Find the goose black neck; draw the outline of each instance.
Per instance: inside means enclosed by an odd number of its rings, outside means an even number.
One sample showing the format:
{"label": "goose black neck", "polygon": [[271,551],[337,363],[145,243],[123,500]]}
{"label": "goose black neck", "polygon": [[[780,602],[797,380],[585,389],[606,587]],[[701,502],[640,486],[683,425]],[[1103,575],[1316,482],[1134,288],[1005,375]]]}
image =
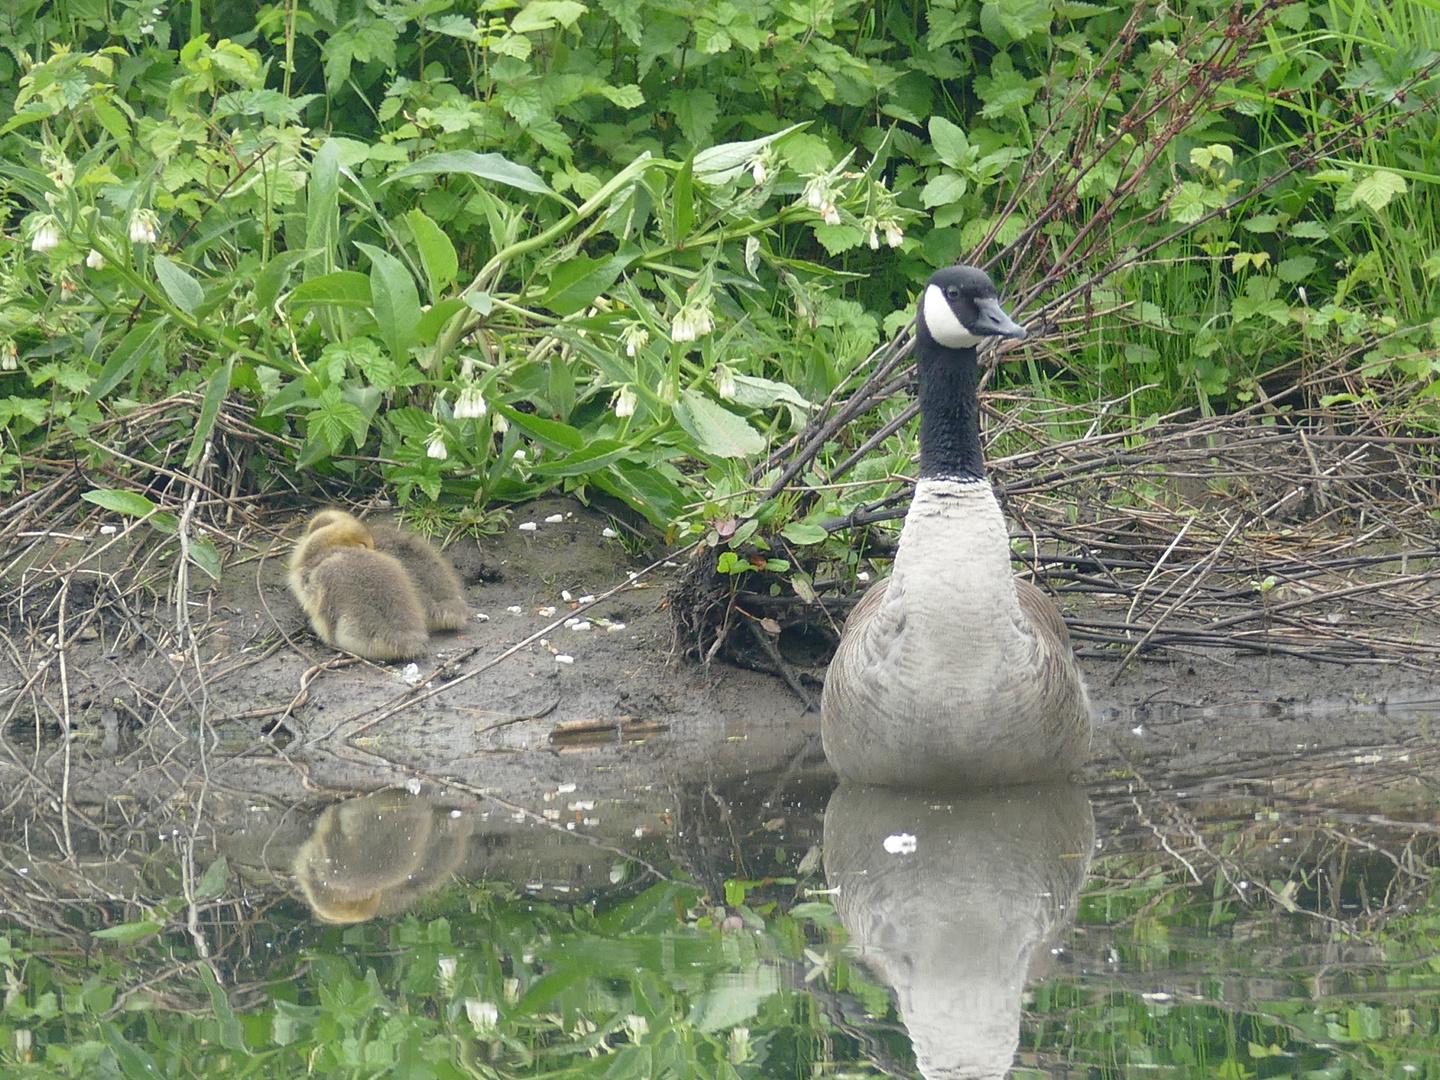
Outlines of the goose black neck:
{"label": "goose black neck", "polygon": [[920,478],[983,478],[985,474],[981,448],[978,407],[976,350],[972,348],[950,348],[941,345],[922,332],[917,341],[917,364],[921,415],[920,442]]}

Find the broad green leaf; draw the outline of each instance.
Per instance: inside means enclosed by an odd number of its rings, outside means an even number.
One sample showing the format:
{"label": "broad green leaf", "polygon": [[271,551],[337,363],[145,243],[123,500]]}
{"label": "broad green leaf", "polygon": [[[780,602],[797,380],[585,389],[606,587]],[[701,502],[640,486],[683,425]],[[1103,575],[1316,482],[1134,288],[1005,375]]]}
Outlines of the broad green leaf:
{"label": "broad green leaf", "polygon": [[[100,1024],[104,1043],[114,1056],[120,1075],[126,1080],[152,1080],[163,1073],[144,1050],[127,1040],[117,1025],[109,1021],[104,1021]],[[107,931],[96,932],[95,937],[103,937]]]}
{"label": "broad green leaf", "polygon": [[1307,255],[1302,255],[1283,260],[1276,266],[1276,274],[1284,282],[1293,284],[1302,281],[1314,271],[1318,264],[1314,257]]}
{"label": "broad green leaf", "polygon": [[530,414],[520,412],[509,406],[496,404],[495,408],[514,425],[551,448],[570,451],[577,451],[586,447],[586,438],[579,430],[566,424]]}
{"label": "broad green leaf", "polygon": [[927,208],[951,204],[961,199],[967,193],[969,184],[966,178],[955,173],[945,172],[928,182],[922,192],[922,203]]}
{"label": "broad green leaf", "polygon": [[828,533],[822,526],[796,521],[791,521],[781,531],[782,536],[793,543],[804,545],[816,544],[828,538]]}
{"label": "broad green leaf", "polygon": [[714,977],[705,993],[694,1000],[687,1021],[701,1031],[722,1031],[749,1019],[765,1001],[779,991],[778,973],[773,966],[766,965],[742,972],[721,972]]}
{"label": "broad green leaf", "polygon": [[661,527],[668,526],[679,513],[687,501],[685,493],[657,468],[622,459],[614,463],[609,470],[591,475],[589,481],[633,507],[654,524]]}
{"label": "broad green leaf", "polygon": [[950,168],[959,168],[974,161],[975,153],[963,129],[943,117],[937,115],[930,118],[928,127],[932,147],[941,161]]}
{"label": "broad green leaf", "polygon": [[1407,184],[1404,178],[1397,174],[1384,169],[1379,169],[1372,172],[1357,183],[1346,204],[1346,208],[1352,208],[1363,203],[1377,213],[1388,205],[1394,197],[1407,192]]}
{"label": "broad green leaf", "polygon": [[814,234],[830,255],[835,256],[859,246],[865,240],[865,235],[858,227],[850,225],[831,225],[822,224],[814,226]]}
{"label": "broad green leaf", "polygon": [[551,188],[530,168],[512,162],[498,154],[491,153],[481,154],[470,151],[453,151],[430,155],[399,170],[384,180],[387,184],[399,179],[413,176],[460,173],[482,180],[501,183],[527,191],[544,194],[554,194]]}
{"label": "broad green leaf", "polygon": [[111,489],[87,491],[81,495],[82,499],[105,509],[128,516],[143,517],[156,511],[156,505],[146,497],[133,492]]}
{"label": "broad green leaf", "polygon": [[596,439],[583,449],[554,461],[546,461],[531,468],[532,474],[556,478],[587,475],[605,469],[631,451],[631,447],[615,440]]}
{"label": "broad green leaf", "polygon": [[337,265],[340,230],[339,223],[340,144],[332,139],[323,143],[313,160],[306,192],[306,234],[305,247],[312,254],[306,259],[305,278],[312,279],[330,273]]}
{"label": "broad green leaf", "polygon": [[367,309],[372,305],[371,279],[366,275],[355,271],[338,271],[309,279],[292,291],[287,298],[287,305],[298,314],[301,310],[313,306],[331,306],[348,308]]}
{"label": "broad green leaf", "polygon": [[213,580],[220,581],[222,569],[219,553],[211,541],[204,539],[193,539],[189,542],[188,549],[191,561]]}
{"label": "broad green leaf", "polygon": [[221,406],[230,388],[234,362],[233,357],[218,368],[208,381],[197,426],[184,462],[186,468],[193,465],[201,456],[205,442],[209,439]]}
{"label": "broad green leaf", "polygon": [[403,363],[411,346],[419,342],[418,329],[421,313],[419,297],[413,276],[399,259],[376,246],[357,241],[356,245],[372,260],[370,282],[372,297],[371,310],[379,327],[380,335],[397,363]]}
{"label": "broad green leaf", "polygon": [[789,404],[805,410],[812,408],[812,403],[791,385],[754,376],[736,375],[734,380],[735,384],[735,401],[737,405],[750,408],[768,408],[780,403]]}
{"label": "broad green leaf", "polygon": [[145,361],[160,343],[163,332],[169,321],[168,316],[136,324],[112,351],[96,380],[89,388],[85,400],[92,403],[101,399],[133,371],[137,365]]}
{"label": "broad green leaf", "polygon": [[674,407],[676,420],[696,442],[702,452],[721,458],[739,458],[761,453],[766,447],[765,439],[741,417],[718,405],[699,392],[687,389]]}
{"label": "broad green leaf", "polygon": [[423,314],[417,326],[417,334],[422,344],[429,345],[434,343],[440,332],[454,315],[467,307],[465,300],[458,298],[451,298],[437,302]]}
{"label": "broad green leaf", "polygon": [[574,0],[533,0],[514,17],[511,23],[511,31],[518,34],[550,29],[557,24],[569,28],[587,11],[585,5]]}
{"label": "broad green leaf", "polygon": [[678,246],[683,246],[684,242],[689,236],[695,220],[694,205],[693,170],[693,157],[686,160],[677,174],[673,185],[671,198],[673,214],[673,242]]}
{"label": "broad green leaf", "polygon": [[455,281],[458,270],[458,259],[453,243],[434,221],[419,208],[409,210],[407,215],[429,283],[432,302],[438,302],[444,291]]}
{"label": "broad green leaf", "polygon": [[[228,1049],[249,1053],[244,1040],[243,1026],[234,1011],[223,988],[208,965],[201,962],[198,966],[200,976],[208,991],[213,1010],[219,1023],[220,1044]],[[212,894],[205,893],[205,884],[217,867],[220,871],[219,884],[223,891],[226,859],[222,854],[207,870],[197,890],[197,899],[208,899],[221,895],[218,891]]]}
{"label": "broad green leaf", "polygon": [[600,93],[614,104],[627,110],[637,108],[645,103],[644,95],[639,85],[631,84],[616,86],[606,84],[600,87]]}
{"label": "broad green leaf", "polygon": [[204,301],[204,291],[200,284],[183,267],[160,254],[155,254],[154,261],[156,275],[162,287],[172,302],[188,314],[192,313]]}
{"label": "broad green leaf", "polygon": [[770,135],[754,140],[721,144],[698,152],[693,159],[693,178],[709,185],[716,186],[726,183],[748,169],[751,163],[763,149],[772,143],[808,126],[808,122],[792,125]]}
{"label": "broad green leaf", "polygon": [[228,862],[225,855],[221,854],[212,862],[203,874],[195,889],[196,900],[210,900],[218,898],[223,895],[228,873]]}
{"label": "broad green leaf", "polygon": [[608,291],[632,259],[627,255],[614,255],[607,259],[592,259],[580,254],[559,266],[551,276],[549,288],[541,304],[563,317],[584,309],[600,295]]}
{"label": "broad green leaf", "polygon": [[255,306],[259,311],[267,313],[271,311],[294,266],[313,253],[301,250],[280,253],[270,260],[256,277],[254,286]]}

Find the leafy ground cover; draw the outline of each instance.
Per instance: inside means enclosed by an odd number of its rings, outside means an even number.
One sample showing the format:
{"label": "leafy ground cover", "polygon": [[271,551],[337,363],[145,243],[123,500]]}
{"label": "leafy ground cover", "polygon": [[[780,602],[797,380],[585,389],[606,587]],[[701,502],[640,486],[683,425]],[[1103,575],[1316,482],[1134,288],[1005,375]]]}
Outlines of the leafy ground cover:
{"label": "leafy ground cover", "polygon": [[[1178,407],[1218,412],[1281,392],[1298,364],[1343,358],[1357,405],[1371,384],[1404,384],[1428,401],[1436,365],[1435,13],[1428,5],[1312,2],[1118,7],[1033,0],[907,4],[856,0],[674,6],[637,0],[357,4],[307,0],[261,6],[32,0],[0,19],[0,191],[8,223],[0,265],[0,490],[21,495],[57,463],[86,471],[102,507],[140,516],[166,509],[153,469],[200,475],[243,495],[303,489],[332,496],[381,486],[401,502],[434,500],[481,520],[488,507],[558,489],[615,497],[669,533],[739,546],[759,527],[802,545],[822,542],[825,522],[894,491],[915,447],[902,401],[886,400],[823,440],[808,468],[776,485],[786,448],[865,378],[872,349],[903,331],[910,295],[933,268],[962,257],[994,265],[1040,340],[999,383],[1086,409],[1044,420],[1057,438],[1090,424],[1098,401],[1112,430],[1134,430]],[[163,415],[135,448],[115,437]]]}

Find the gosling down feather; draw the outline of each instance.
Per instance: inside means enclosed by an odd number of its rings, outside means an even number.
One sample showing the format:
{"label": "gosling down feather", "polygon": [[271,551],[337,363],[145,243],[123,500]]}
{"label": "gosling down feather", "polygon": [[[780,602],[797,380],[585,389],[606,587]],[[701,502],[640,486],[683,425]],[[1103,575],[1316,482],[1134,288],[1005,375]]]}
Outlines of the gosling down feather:
{"label": "gosling down feather", "polygon": [[920,410],[920,471],[889,578],[874,585],[853,610],[829,669],[822,696],[822,735],[827,758],[842,778],[861,784],[944,788],[994,786],[1064,777],[1083,762],[1089,745],[1092,710],[1062,617],[1044,593],[1013,576],[1008,533],[998,501],[984,473],[979,426],[976,347],[985,337],[1024,337],[1026,332],[1004,312],[991,279],[976,267],[958,266],[940,270],[927,282],[918,307],[916,346]]}
{"label": "gosling down feather", "polygon": [[289,574],[290,589],[303,606],[317,634],[329,645],[371,660],[404,660],[422,655],[428,638],[426,614],[421,597],[404,565],[396,557],[375,550],[375,541],[369,529],[351,515],[327,510],[312,520],[292,556]]}
{"label": "gosling down feather", "polygon": [[[368,529],[376,551],[392,556],[402,564],[418,591],[425,613],[427,629],[431,632],[461,630],[469,624],[470,612],[463,595],[463,585],[457,573],[445,557],[423,536],[393,526],[376,523],[367,523],[361,527]],[[319,512],[308,527],[313,530],[343,519],[360,524],[356,519],[342,511],[332,509]]]}

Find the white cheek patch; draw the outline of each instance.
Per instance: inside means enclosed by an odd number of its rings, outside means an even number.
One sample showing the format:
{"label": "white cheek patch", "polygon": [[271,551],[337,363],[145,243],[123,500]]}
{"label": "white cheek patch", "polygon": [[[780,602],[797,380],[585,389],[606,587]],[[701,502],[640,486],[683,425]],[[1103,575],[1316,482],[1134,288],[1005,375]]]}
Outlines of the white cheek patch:
{"label": "white cheek patch", "polygon": [[938,286],[931,285],[926,288],[922,301],[922,315],[927,329],[937,343],[950,348],[974,348],[982,338],[971,332],[958,318]]}

